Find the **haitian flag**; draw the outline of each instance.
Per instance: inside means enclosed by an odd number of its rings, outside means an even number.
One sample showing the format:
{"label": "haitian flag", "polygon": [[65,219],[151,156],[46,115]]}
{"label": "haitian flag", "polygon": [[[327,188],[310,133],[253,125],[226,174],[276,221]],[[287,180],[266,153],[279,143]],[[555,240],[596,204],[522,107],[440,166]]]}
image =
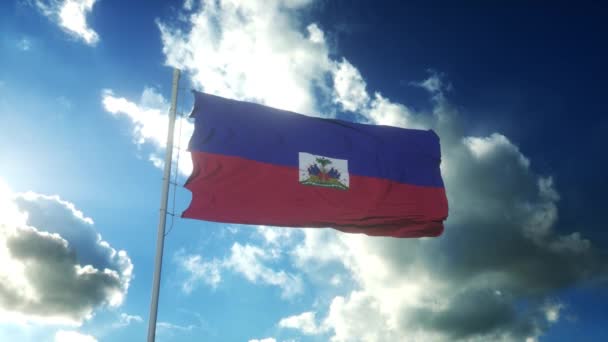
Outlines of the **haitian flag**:
{"label": "haitian flag", "polygon": [[189,146],[193,161],[193,172],[184,186],[192,192],[192,201],[182,217],[218,222],[244,224],[295,227],[330,227],[345,232],[377,236],[410,237],[437,236],[441,234],[448,211],[446,195],[440,171],[440,148],[438,136],[432,131],[419,130],[355,123],[340,120],[317,118],[246,102],[232,100],[194,91],[195,103],[191,116],[195,121],[195,128]]}

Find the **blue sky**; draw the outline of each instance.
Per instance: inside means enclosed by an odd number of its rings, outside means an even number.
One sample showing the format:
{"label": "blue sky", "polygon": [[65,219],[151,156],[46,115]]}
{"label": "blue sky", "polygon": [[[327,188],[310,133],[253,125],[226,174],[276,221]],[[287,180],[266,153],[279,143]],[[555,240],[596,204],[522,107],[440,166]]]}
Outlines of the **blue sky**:
{"label": "blue sky", "polygon": [[[442,141],[442,170],[451,209],[444,236],[432,239],[405,240],[356,236],[325,229],[286,229],[218,224],[176,218],[166,241],[158,326],[158,341],[486,341],[605,341],[608,318],[608,235],[602,218],[608,160],[603,137],[608,126],[603,87],[606,76],[606,9],[592,4],[539,6],[501,5],[478,1],[459,6],[452,3],[387,1],[383,5],[338,0],[204,1],[19,0],[0,3],[0,273],[0,341],[124,341],[145,339],[147,326],[161,182],[161,172],[172,67],[183,69],[178,110],[186,115],[192,106],[191,88],[231,98],[253,101],[306,114],[437,131]],[[174,211],[179,214],[188,204],[190,193],[178,186]],[[181,151],[178,180],[182,184],[191,167],[188,154]],[[181,118],[180,147],[185,147],[193,124]]]}

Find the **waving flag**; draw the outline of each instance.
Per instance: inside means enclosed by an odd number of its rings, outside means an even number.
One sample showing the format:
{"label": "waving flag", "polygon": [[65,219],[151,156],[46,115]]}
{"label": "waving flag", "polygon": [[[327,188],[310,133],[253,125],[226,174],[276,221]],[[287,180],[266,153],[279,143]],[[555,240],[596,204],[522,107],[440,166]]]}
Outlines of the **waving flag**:
{"label": "waving flag", "polygon": [[194,91],[195,103],[192,116],[195,120],[195,129],[189,145],[195,169],[185,185],[192,193],[192,201],[182,217],[218,222],[293,227],[331,227],[344,232],[381,236],[408,237],[437,236],[441,234],[448,210],[445,192],[440,172],[440,150],[439,139],[435,132],[355,123],[340,120],[316,118],[246,102],[231,100]]}

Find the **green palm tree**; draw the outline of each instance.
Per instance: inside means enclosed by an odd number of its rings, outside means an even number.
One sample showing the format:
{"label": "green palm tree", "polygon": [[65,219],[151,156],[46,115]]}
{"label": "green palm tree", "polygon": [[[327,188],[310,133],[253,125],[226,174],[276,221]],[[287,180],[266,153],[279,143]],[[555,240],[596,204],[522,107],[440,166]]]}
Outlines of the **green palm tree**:
{"label": "green palm tree", "polygon": [[321,165],[321,170],[324,174],[325,173],[327,172],[326,168],[326,164],[327,165],[332,163],[331,160],[330,160],[326,158],[322,157],[320,158],[316,158],[316,162]]}

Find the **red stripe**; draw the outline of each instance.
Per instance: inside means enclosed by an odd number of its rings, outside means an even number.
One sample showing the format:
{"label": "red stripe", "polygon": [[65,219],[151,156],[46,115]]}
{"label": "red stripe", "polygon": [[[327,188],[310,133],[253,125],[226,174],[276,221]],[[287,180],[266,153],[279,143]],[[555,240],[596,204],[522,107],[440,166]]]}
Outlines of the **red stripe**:
{"label": "red stripe", "polygon": [[192,191],[192,200],[188,209],[183,213],[183,217],[219,222],[296,227],[331,227],[342,231],[372,235],[403,237],[438,236],[443,232],[443,221],[449,212],[444,188],[415,186],[376,178],[351,175],[348,191],[300,184],[298,168],[279,166],[240,158],[192,151],[194,170],[185,187]]}

